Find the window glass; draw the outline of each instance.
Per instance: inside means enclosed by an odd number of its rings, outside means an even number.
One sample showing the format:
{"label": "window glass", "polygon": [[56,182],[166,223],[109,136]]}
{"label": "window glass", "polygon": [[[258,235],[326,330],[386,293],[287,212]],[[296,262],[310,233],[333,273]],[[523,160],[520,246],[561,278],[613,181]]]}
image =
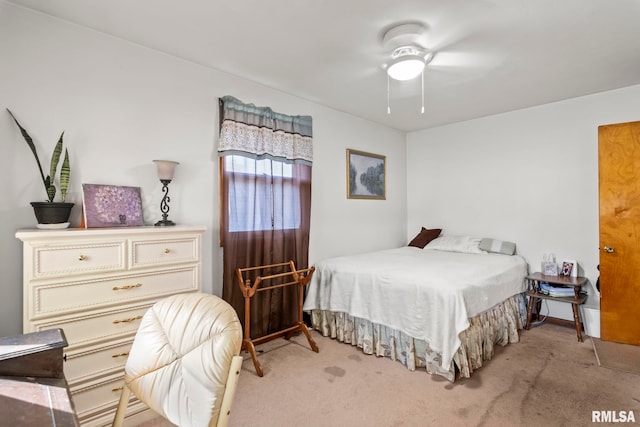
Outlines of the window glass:
{"label": "window glass", "polygon": [[300,197],[299,190],[293,181],[293,165],[271,159],[257,160],[240,156],[234,155],[224,157],[225,173],[233,174],[233,178],[226,180],[228,182],[229,232],[237,232],[274,229],[278,230],[300,228]]}
{"label": "window glass", "polygon": [[267,175],[288,177],[292,177],[293,173],[293,164],[267,159],[257,160],[252,158],[236,155],[224,156],[225,164],[225,170],[237,173],[246,173],[254,175]]}

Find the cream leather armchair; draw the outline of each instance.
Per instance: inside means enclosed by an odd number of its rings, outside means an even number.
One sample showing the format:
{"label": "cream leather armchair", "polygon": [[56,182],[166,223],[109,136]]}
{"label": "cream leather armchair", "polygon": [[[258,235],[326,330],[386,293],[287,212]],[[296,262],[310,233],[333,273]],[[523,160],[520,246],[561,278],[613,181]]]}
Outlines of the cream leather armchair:
{"label": "cream leather armchair", "polygon": [[226,426],[239,376],[242,360],[239,354],[242,342],[242,328],[235,311],[229,304],[216,296],[200,293],[188,293],[171,296],[158,302],[147,311],[142,320],[134,340],[125,368],[124,386],[113,425],[117,427],[122,425],[131,392],[154,411],[174,424],[182,427],[193,426]]}

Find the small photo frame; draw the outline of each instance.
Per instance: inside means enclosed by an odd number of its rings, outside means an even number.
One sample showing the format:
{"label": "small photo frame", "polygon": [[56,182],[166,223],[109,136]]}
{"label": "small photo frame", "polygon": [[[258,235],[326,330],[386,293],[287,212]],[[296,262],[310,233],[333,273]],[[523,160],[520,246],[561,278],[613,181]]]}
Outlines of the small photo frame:
{"label": "small photo frame", "polygon": [[576,261],[574,260],[563,260],[562,265],[561,263],[560,275],[564,276],[573,277],[577,277],[578,269],[578,265]]}
{"label": "small photo frame", "polygon": [[83,192],[83,216],[85,228],[143,226],[144,225],[140,187],[119,186],[96,184],[82,184]]}
{"label": "small photo frame", "polygon": [[347,169],[346,173],[347,181],[347,199],[369,199],[386,200],[386,156],[349,149],[347,149]]}

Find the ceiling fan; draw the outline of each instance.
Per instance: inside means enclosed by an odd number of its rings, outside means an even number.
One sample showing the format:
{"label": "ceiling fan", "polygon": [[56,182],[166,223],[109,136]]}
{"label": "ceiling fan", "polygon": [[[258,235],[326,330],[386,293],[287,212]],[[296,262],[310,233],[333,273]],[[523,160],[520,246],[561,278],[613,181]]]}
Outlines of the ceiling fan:
{"label": "ceiling fan", "polygon": [[396,80],[410,80],[418,76],[423,72],[424,68],[433,58],[435,53],[426,48],[423,41],[426,28],[424,25],[417,23],[407,23],[397,25],[387,30],[383,36],[383,44],[385,48],[391,50],[390,58],[390,62],[385,65],[388,76]]}
{"label": "ceiling fan", "polygon": [[[420,77],[422,98],[421,113],[424,114],[424,97],[425,89],[424,76],[427,65],[431,72],[437,72],[442,76],[443,72],[451,77],[446,78],[450,81],[453,75],[458,75],[457,79],[462,78],[460,73],[464,70],[465,79],[480,75],[489,68],[493,67],[498,62],[487,52],[482,53],[457,50],[452,47],[462,38],[459,31],[450,32],[447,43],[442,40],[438,43],[434,34],[426,34],[431,30],[426,24],[416,21],[396,24],[383,31],[381,38],[384,54],[382,67],[387,75],[387,113],[390,114],[390,80],[407,81]],[[455,32],[457,37],[451,37]],[[450,73],[454,70],[458,72]]]}
{"label": "ceiling fan", "polygon": [[390,103],[390,79],[398,80],[402,81],[411,80],[419,76],[422,78],[422,97],[421,114],[424,114],[424,68],[433,58],[435,53],[425,47],[424,35],[427,27],[419,23],[404,23],[392,27],[385,31],[382,40],[384,47],[391,52],[388,63],[383,64],[387,74],[387,114],[391,114]]}

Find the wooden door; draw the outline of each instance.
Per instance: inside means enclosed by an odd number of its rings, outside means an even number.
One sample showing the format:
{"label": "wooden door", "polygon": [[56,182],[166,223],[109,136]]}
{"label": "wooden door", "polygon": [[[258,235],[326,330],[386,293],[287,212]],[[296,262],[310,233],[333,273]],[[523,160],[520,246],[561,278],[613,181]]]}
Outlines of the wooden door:
{"label": "wooden door", "polygon": [[630,122],[599,127],[599,203],[600,249],[601,339],[622,343],[640,345],[640,122]]}

